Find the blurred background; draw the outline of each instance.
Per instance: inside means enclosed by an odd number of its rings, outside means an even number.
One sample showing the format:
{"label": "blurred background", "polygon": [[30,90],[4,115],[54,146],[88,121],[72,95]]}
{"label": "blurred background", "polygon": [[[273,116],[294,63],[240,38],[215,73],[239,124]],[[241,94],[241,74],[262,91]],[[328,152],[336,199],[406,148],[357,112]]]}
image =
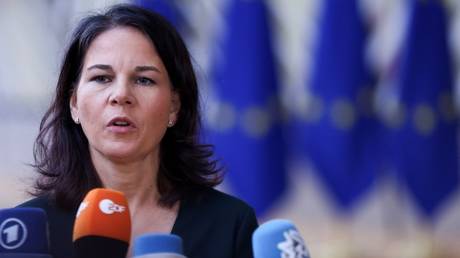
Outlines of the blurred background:
{"label": "blurred background", "polygon": [[260,223],[273,218],[288,218],[299,227],[313,258],[387,257],[420,258],[460,257],[460,204],[458,118],[460,103],[460,0],[192,0],[113,1],[92,0],[0,0],[0,116],[3,122],[0,128],[0,207],[11,207],[29,198],[27,194],[35,174],[29,165],[33,160],[32,149],[41,118],[52,96],[61,60],[70,32],[81,17],[115,3],[132,2],[158,11],[170,20],[182,34],[191,53],[200,85],[203,116],[203,141],[214,144],[217,157],[226,168],[226,178],[220,189],[238,196],[255,207]]}

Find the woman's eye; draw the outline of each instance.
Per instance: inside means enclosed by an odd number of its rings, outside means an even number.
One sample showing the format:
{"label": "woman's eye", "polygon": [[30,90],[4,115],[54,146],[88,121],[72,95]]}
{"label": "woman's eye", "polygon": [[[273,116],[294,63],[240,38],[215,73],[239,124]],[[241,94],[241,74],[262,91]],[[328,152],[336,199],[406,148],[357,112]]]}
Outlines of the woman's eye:
{"label": "woman's eye", "polygon": [[151,79],[144,77],[138,77],[140,78],[136,78],[136,84],[143,85],[147,86],[155,84],[155,83],[156,82]]}
{"label": "woman's eye", "polygon": [[108,76],[100,75],[98,76],[96,76],[91,79],[91,81],[94,81],[98,83],[107,83],[111,81],[111,80]]}

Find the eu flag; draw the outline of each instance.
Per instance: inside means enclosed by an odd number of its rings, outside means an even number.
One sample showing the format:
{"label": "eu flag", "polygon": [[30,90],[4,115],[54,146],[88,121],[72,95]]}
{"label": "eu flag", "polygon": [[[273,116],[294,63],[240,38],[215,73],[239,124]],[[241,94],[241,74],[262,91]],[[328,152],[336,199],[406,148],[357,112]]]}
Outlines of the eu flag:
{"label": "eu flag", "polygon": [[136,0],[136,4],[148,9],[153,10],[161,15],[174,25],[177,29],[181,30],[183,25],[183,18],[180,12],[180,9],[176,0]]}
{"label": "eu flag", "polygon": [[309,96],[309,108],[293,124],[295,138],[300,144],[298,148],[309,157],[314,168],[336,202],[343,211],[349,210],[358,199],[372,186],[379,168],[379,142],[377,135],[379,127],[372,108],[372,100],[374,81],[365,59],[366,40],[368,35],[366,25],[360,12],[357,0],[326,0],[322,2],[321,17],[319,23],[317,41],[313,59],[311,80],[308,88]]}
{"label": "eu flag", "polygon": [[458,122],[455,111],[452,94],[453,88],[453,75],[448,43],[446,10],[442,1],[428,0],[424,1],[416,0],[409,1],[410,18],[404,45],[402,49],[402,58],[399,84],[400,98],[406,118],[402,128],[396,132],[397,147],[395,146],[397,170],[403,183],[407,186],[414,199],[426,215],[433,215],[442,202],[458,185],[459,180],[458,171]]}
{"label": "eu flag", "polygon": [[252,205],[259,215],[265,212],[285,188],[285,172],[283,143],[277,105],[277,85],[278,80],[271,40],[268,10],[265,1],[258,1],[233,0],[228,2],[223,11],[223,25],[214,55],[212,69],[210,73],[212,84],[210,97],[214,104],[204,104],[211,109],[212,114],[208,115],[207,132],[207,137],[216,149],[216,154],[226,168],[226,179],[235,194]]}

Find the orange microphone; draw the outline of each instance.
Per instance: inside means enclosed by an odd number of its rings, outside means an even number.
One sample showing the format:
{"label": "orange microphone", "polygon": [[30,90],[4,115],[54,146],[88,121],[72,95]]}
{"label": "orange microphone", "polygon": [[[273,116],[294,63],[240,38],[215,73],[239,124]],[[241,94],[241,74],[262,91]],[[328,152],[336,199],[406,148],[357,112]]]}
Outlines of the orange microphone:
{"label": "orange microphone", "polygon": [[103,257],[118,258],[125,258],[128,250],[131,234],[131,220],[127,200],[122,192],[106,189],[98,188],[90,191],[83,200],[78,209],[74,226],[73,237],[73,243],[78,258],[99,258]]}

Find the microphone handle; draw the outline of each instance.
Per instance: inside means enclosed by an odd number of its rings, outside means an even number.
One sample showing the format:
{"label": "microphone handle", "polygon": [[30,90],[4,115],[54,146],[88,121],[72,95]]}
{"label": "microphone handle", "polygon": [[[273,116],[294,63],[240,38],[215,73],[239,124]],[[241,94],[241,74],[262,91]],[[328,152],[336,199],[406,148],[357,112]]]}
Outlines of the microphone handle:
{"label": "microphone handle", "polygon": [[111,258],[125,258],[128,250],[129,244],[126,242],[116,239],[100,236],[85,236],[73,241],[75,251],[78,258],[100,258],[104,257]]}

